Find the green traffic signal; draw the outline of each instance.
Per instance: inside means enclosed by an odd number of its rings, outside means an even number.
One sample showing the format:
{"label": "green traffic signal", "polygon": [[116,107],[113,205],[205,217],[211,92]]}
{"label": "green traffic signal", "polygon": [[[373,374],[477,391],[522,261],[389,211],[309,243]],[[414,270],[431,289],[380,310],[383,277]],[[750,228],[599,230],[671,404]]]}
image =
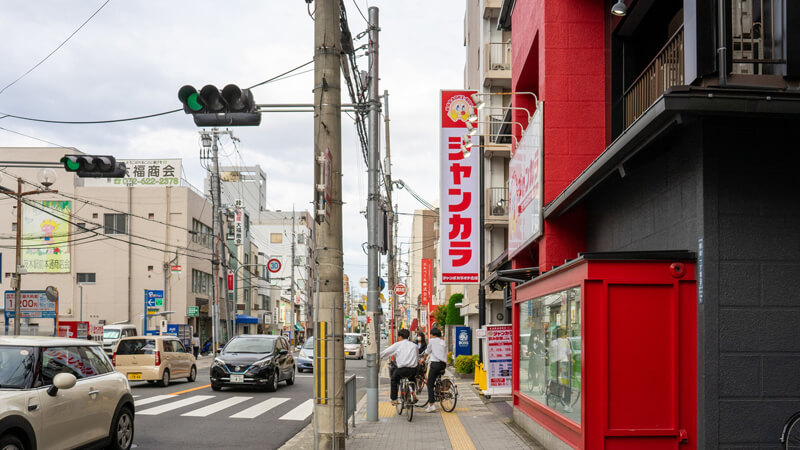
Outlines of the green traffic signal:
{"label": "green traffic signal", "polygon": [[202,109],[204,107],[199,103],[198,99],[198,95],[197,93],[193,93],[188,97],[187,101],[188,107],[194,111],[198,111]]}
{"label": "green traffic signal", "polygon": [[197,112],[202,110],[203,106],[200,102],[199,96],[197,90],[193,87],[189,85],[184,85],[186,86],[181,87],[177,96],[184,106],[184,109],[187,114],[191,112]]}
{"label": "green traffic signal", "polygon": [[80,163],[76,160],[72,158],[69,158],[65,156],[61,158],[60,162],[64,164],[64,168],[69,172],[73,172],[77,171],[80,167]]}

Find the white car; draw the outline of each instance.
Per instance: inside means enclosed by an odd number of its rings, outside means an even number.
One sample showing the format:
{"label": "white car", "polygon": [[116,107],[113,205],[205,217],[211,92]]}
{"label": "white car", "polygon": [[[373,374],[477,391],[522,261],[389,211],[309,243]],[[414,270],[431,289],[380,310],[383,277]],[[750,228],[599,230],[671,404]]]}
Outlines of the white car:
{"label": "white car", "polygon": [[102,446],[113,449],[131,449],[134,431],[134,403],[126,377],[116,372],[99,344],[85,340],[47,337],[18,337],[0,336],[0,450],[29,449],[63,449],[88,446]]}

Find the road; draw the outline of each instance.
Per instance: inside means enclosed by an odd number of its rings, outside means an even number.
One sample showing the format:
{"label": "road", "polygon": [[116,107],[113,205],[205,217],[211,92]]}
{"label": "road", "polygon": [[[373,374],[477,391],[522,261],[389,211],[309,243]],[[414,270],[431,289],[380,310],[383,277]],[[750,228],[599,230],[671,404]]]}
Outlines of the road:
{"label": "road", "polygon": [[[217,393],[211,390],[209,380],[209,359],[198,361],[198,379],[192,383],[182,380],[174,380],[172,384],[165,388],[143,382],[131,382],[136,408],[134,444],[138,449],[198,449],[245,448],[276,449],[310,423],[313,409],[313,391],[314,375],[310,373],[297,373],[294,386],[287,386],[283,381],[275,393],[246,388],[234,389],[225,388]],[[348,360],[346,364],[346,375],[355,374],[357,378],[358,399],[365,394],[366,360]]]}

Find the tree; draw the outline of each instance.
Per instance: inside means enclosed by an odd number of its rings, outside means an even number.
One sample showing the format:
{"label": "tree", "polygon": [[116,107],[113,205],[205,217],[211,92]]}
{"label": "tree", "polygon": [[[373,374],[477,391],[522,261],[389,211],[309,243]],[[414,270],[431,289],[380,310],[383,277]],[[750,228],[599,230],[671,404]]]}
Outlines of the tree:
{"label": "tree", "polygon": [[438,325],[440,329],[443,329],[446,324],[446,305],[440,305],[432,312],[432,316],[434,320]]}
{"label": "tree", "polygon": [[463,301],[463,294],[458,293],[452,295],[449,300],[446,306],[446,318],[445,323],[448,325],[464,325],[464,317],[460,313],[459,309],[455,305]]}

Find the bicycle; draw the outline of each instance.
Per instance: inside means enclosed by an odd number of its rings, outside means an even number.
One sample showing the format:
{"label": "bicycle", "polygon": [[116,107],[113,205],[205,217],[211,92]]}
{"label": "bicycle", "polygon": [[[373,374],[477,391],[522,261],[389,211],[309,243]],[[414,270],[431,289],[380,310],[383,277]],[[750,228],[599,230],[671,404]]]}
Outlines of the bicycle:
{"label": "bicycle", "polygon": [[434,398],[432,404],[438,400],[442,409],[444,412],[452,412],[456,407],[458,396],[458,391],[457,386],[449,376],[441,376],[436,381],[434,385]]}
{"label": "bicycle", "polygon": [[415,383],[409,382],[408,378],[402,378],[399,391],[398,402],[396,407],[398,415],[401,415],[404,409],[406,410],[408,422],[412,421],[415,402],[414,399]]}
{"label": "bicycle", "polygon": [[800,449],[800,411],[793,414],[787,421],[784,426],[781,434],[780,443],[782,444],[782,448],[787,449]]}

